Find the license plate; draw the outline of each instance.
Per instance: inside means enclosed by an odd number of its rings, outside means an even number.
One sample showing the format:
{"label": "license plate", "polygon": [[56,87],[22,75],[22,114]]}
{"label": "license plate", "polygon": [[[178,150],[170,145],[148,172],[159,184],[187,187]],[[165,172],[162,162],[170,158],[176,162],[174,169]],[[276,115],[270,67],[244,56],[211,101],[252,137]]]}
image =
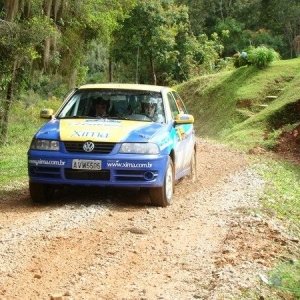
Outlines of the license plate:
{"label": "license plate", "polygon": [[74,159],[72,162],[72,169],[76,169],[91,170],[101,170],[101,160],[88,160]]}

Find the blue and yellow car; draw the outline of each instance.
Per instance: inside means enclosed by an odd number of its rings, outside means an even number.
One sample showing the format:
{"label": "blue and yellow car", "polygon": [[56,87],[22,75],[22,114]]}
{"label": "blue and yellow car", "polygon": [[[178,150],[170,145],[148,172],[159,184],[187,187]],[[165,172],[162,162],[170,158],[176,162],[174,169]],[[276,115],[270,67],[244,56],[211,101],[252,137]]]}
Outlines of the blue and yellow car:
{"label": "blue and yellow car", "polygon": [[28,152],[28,166],[30,194],[33,202],[46,202],[52,198],[55,189],[65,185],[126,187],[136,187],[148,190],[152,205],[165,207],[172,202],[175,181],[186,175],[195,176],[196,143],[193,125],[193,116],[189,115],[180,97],[176,91],[168,87],[134,84],[87,84],[76,89],[69,94],[55,115],[52,110],[48,109],[41,111],[41,117],[50,119],[34,136]]}

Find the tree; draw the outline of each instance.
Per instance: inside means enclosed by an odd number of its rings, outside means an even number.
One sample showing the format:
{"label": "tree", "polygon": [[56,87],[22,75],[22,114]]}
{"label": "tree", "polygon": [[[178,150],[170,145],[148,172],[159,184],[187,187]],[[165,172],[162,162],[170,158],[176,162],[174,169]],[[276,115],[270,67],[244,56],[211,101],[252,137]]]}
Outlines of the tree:
{"label": "tree", "polygon": [[39,15],[31,16],[31,10],[29,7],[29,1],[20,2],[15,0],[13,1],[5,1],[2,10],[4,17],[5,18],[0,20],[0,31],[1,35],[0,42],[0,62],[2,67],[0,77],[0,85],[1,93],[3,96],[1,103],[2,112],[0,116],[0,123],[1,127],[0,134],[0,139],[2,144],[7,141],[8,117],[11,106],[14,98],[14,94],[22,81],[22,77],[30,68],[32,61],[38,57],[38,54],[35,48],[36,46],[41,44],[45,38],[53,33],[52,26],[47,19]]}
{"label": "tree", "polygon": [[286,43],[281,47],[280,51],[283,57],[292,57],[296,56],[294,45],[294,40],[300,32],[300,2],[297,0],[291,0],[287,2],[282,0],[261,0],[261,6],[260,25],[271,31],[276,35],[282,35],[282,40]]}
{"label": "tree", "polygon": [[[166,1],[152,0],[140,2],[132,11],[127,19],[122,23],[122,27],[114,34],[114,42],[112,50],[112,56],[117,66],[116,76],[118,77],[118,81],[132,81],[144,83],[163,84],[167,84],[188,79],[196,65],[200,63],[199,59],[201,50],[198,41],[191,31],[187,7],[183,5],[176,5],[174,1]],[[122,74],[122,68],[126,70],[126,74]]]}
{"label": "tree", "polygon": [[2,66],[0,76],[0,95],[1,99],[0,106],[0,140],[3,145],[7,139],[8,117],[13,99],[22,86],[30,84],[30,78],[35,71],[43,75],[61,74],[63,81],[67,82],[70,88],[85,79],[86,66],[82,66],[88,48],[91,42],[96,39],[109,43],[111,33],[135,3],[135,0],[125,0],[120,3],[116,0],[88,0],[84,1],[76,0],[71,1],[63,0],[0,0],[0,61]]}
{"label": "tree", "polygon": [[238,48],[243,49],[247,47],[251,44],[258,46],[262,43],[279,51],[283,58],[288,58],[296,56],[295,47],[295,38],[300,32],[300,4],[299,0],[292,0],[288,1],[282,0],[214,0],[210,1],[200,0],[177,0],[177,3],[188,5],[191,27],[193,32],[196,36],[203,33],[207,35],[217,32],[220,34],[220,28],[229,30],[229,38],[224,40],[224,55],[228,55]]}

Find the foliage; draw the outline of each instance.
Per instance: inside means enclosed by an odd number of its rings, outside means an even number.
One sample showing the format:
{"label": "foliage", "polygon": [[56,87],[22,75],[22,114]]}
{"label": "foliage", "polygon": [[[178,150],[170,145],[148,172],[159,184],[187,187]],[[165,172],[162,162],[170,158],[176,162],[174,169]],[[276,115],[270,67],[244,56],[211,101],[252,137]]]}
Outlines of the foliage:
{"label": "foliage", "polygon": [[233,56],[234,60],[234,66],[238,68],[239,67],[249,65],[253,65],[260,69],[266,68],[269,65],[274,61],[279,59],[280,57],[279,55],[274,49],[265,47],[266,46],[260,46],[258,47],[249,47],[246,51],[238,52]]}
{"label": "foliage", "polygon": [[277,50],[283,58],[291,58],[297,56],[294,40],[299,35],[300,17],[300,2],[297,0],[286,1],[282,0],[254,0],[250,1],[240,0],[233,1],[229,0],[214,0],[210,1],[200,0],[177,0],[178,3],[187,5],[189,9],[190,22],[192,31],[196,36],[203,33],[209,35],[214,32],[220,33],[223,29],[229,30],[230,34],[228,39],[224,41],[224,56],[232,55],[235,52],[240,51],[250,46],[258,46],[262,44]]}
{"label": "foliage", "polygon": [[22,100],[13,102],[12,111],[10,115],[10,125],[8,133],[8,141],[4,146],[0,147],[0,154],[1,158],[0,165],[0,181],[2,185],[5,185],[27,179],[27,158],[26,153],[29,147],[32,138],[37,129],[46,121],[39,118],[39,113],[42,108],[51,108],[56,110],[62,101],[53,97],[46,100],[40,98],[40,96],[32,91],[22,95]]}
{"label": "foliage", "polygon": [[268,48],[264,46],[260,46],[255,48],[251,47],[248,52],[248,59],[249,63],[261,69],[266,67],[272,62],[279,59],[279,55],[274,49]]}
{"label": "foliage", "polygon": [[246,37],[250,42],[252,46],[256,47],[261,45],[265,45],[269,48],[274,48],[277,52],[284,47],[284,45],[283,36],[272,33],[270,29],[260,28],[256,31],[248,30],[245,33]]}
{"label": "foliage", "polygon": [[[186,32],[188,28],[188,16],[185,8],[173,5],[172,1],[162,3],[161,1],[155,0],[150,1],[143,1],[131,11],[130,15],[123,23],[121,28],[115,34],[115,41],[113,49],[113,56],[117,62],[121,62],[131,70],[131,81],[150,82],[154,83],[156,80],[156,72],[157,66],[169,63],[173,65],[178,63],[178,52],[176,48],[176,38],[179,32]],[[184,41],[186,39],[183,33]]]}
{"label": "foliage", "polygon": [[20,100],[24,99],[25,103],[29,97],[31,97],[33,91],[35,97],[39,97],[43,99],[47,99],[53,97],[53,96],[61,98],[64,96],[69,89],[62,76],[58,74],[51,75],[47,75],[40,71],[34,71],[26,84],[27,86],[27,91],[23,91],[19,96]]}
{"label": "foliage", "polygon": [[261,143],[261,146],[266,149],[269,150],[275,150],[277,145],[278,145],[278,141],[280,137],[283,132],[281,129],[275,130],[276,129],[271,129],[271,130],[266,136]]}
{"label": "foliage", "polygon": [[231,18],[226,18],[225,20],[221,20],[217,23],[215,27],[217,33],[228,32],[228,33],[223,39],[223,45],[225,50],[224,53],[225,56],[231,56],[235,53],[242,49],[246,47],[244,46],[248,46],[249,41],[244,33],[244,29],[245,25],[235,19]]}
{"label": "foliage", "polygon": [[0,116],[0,137],[1,143],[5,143],[7,138],[8,117],[13,100],[22,90],[33,89],[40,84],[40,80],[35,81],[33,75],[39,73],[43,78],[60,77],[62,84],[67,87],[73,87],[86,81],[88,67],[82,64],[90,43],[98,38],[103,42],[109,42],[112,31],[116,29],[119,22],[135,4],[135,0],[115,1],[97,0],[73,1],[72,6],[69,1],[62,1],[58,0],[48,1],[39,0],[15,1],[4,0],[0,2],[0,16],[4,19],[0,19],[0,61],[2,68],[0,74],[0,106],[2,112]]}
{"label": "foliage", "polygon": [[[212,35],[210,40],[206,34],[195,37],[190,31],[190,25],[186,6],[179,6],[174,4],[174,1],[167,1],[163,2],[156,0],[142,2],[132,10],[131,14],[123,23],[121,28],[114,35],[115,39],[112,54],[117,64],[126,69],[127,73],[127,80],[131,81],[146,82],[165,84],[186,80],[192,76],[196,75],[203,70],[210,71],[219,55],[222,50],[222,45],[217,35]],[[116,70],[116,77],[121,73]]]}
{"label": "foliage", "polygon": [[86,61],[85,65],[86,65],[88,69],[87,76],[87,82],[95,83],[100,82],[104,82],[108,80],[108,74],[109,54],[109,50],[105,43],[94,41],[93,41],[90,46],[87,53],[86,57]]}

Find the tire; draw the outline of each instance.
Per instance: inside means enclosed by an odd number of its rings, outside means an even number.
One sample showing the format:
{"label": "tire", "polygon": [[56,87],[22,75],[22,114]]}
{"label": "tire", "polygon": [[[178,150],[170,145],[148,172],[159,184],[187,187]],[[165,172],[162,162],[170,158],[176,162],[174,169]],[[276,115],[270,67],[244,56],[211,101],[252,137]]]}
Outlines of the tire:
{"label": "tire", "polygon": [[150,198],[151,200],[151,204],[155,206],[165,207],[171,204],[174,190],[174,167],[172,159],[169,156],[163,186],[161,187],[150,188],[149,191]]}
{"label": "tire", "polygon": [[31,198],[33,203],[44,203],[44,204],[48,202],[53,198],[54,192],[54,187],[53,187],[50,185],[29,182],[29,189]]}
{"label": "tire", "polygon": [[191,159],[190,166],[190,172],[189,177],[192,182],[195,182],[197,178],[197,159],[196,152],[194,149],[193,152]]}

